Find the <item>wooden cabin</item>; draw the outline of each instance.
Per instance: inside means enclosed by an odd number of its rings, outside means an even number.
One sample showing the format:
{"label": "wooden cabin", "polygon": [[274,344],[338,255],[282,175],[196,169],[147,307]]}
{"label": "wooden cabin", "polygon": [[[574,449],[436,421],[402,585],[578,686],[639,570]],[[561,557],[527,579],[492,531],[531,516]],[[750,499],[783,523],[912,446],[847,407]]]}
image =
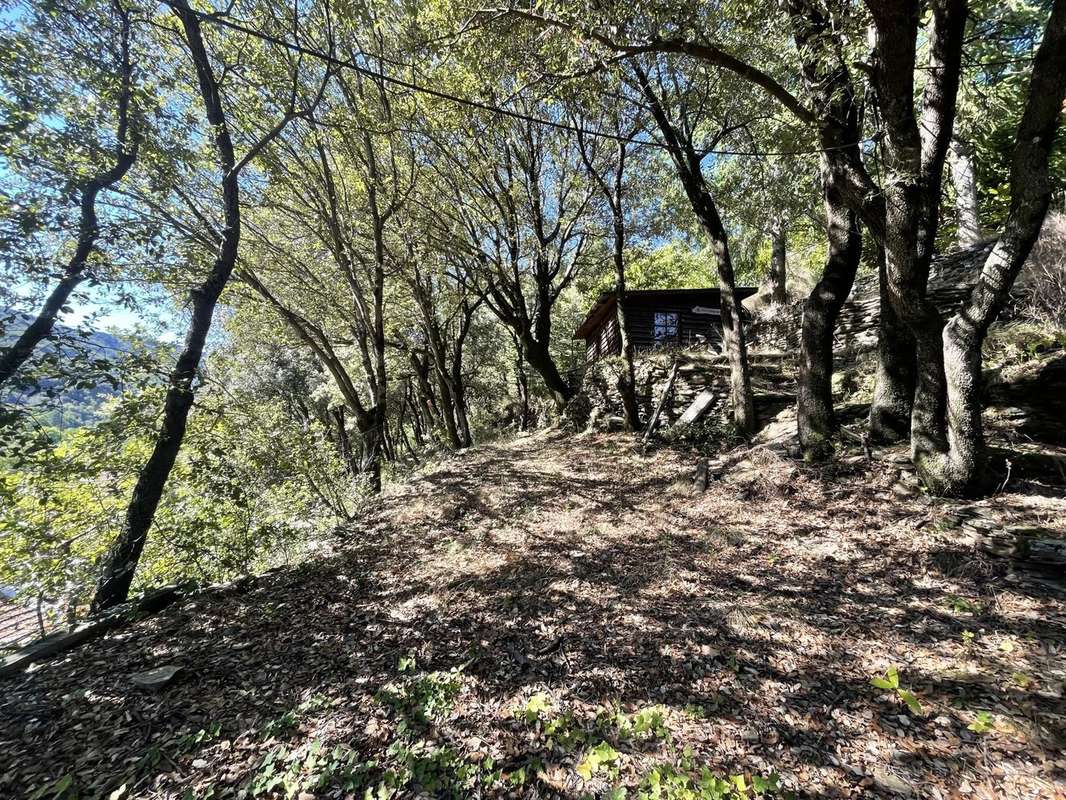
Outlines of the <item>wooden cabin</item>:
{"label": "wooden cabin", "polygon": [[[720,292],[719,288],[626,291],[626,311],[628,332],[635,349],[639,351],[671,346],[694,347],[718,346],[722,337],[721,329]],[[621,354],[621,345],[616,310],[616,297],[612,291],[600,296],[574,334],[574,339],[584,339],[586,344],[586,362],[590,363],[604,356]],[[738,303],[756,292],[756,288],[738,287],[735,292]]]}

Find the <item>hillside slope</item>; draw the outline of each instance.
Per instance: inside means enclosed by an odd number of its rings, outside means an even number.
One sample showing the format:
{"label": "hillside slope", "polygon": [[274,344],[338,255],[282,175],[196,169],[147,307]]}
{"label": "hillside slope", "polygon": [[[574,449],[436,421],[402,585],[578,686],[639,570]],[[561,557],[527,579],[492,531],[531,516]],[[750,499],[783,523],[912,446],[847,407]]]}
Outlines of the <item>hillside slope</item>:
{"label": "hillside slope", "polygon": [[[1066,617],[1061,590],[971,551],[950,525],[950,506],[908,490],[895,457],[813,470],[760,451],[698,496],[690,488],[692,457],[669,449],[641,456],[630,437],[551,433],[468,450],[393,491],[318,562],[263,577],[248,592],[191,601],[4,683],[0,698],[0,796],[23,797],[42,786],[114,797],[361,797],[368,786],[375,796],[533,797],[654,796],[654,786],[710,786],[713,775],[775,776],[796,796],[1057,797],[1066,778],[1063,699]],[[1035,519],[1066,518],[1062,495],[1050,490],[1042,496],[1002,494],[987,503]],[[138,689],[130,675],[164,664],[182,668],[163,690]],[[894,665],[906,696],[870,685]]]}

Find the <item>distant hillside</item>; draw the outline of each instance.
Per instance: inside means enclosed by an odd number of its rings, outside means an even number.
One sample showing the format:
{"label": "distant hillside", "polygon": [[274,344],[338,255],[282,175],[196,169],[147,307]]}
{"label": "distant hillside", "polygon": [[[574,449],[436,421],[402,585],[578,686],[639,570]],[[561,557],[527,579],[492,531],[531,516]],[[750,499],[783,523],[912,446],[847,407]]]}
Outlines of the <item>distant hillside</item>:
{"label": "distant hillside", "polygon": [[[99,419],[101,406],[120,390],[104,379],[94,386],[72,386],[66,377],[57,375],[53,378],[46,377],[40,380],[30,389],[20,387],[0,395],[0,403],[18,407],[41,407],[37,420],[43,425],[66,429],[90,423]],[[35,359],[61,353],[66,361],[81,354],[83,359],[117,361],[131,352],[136,342],[133,337],[123,337],[107,331],[97,330],[83,331],[57,323],[51,337],[39,346]],[[31,315],[6,310],[0,313],[0,346],[8,346],[16,339],[32,320]]]}

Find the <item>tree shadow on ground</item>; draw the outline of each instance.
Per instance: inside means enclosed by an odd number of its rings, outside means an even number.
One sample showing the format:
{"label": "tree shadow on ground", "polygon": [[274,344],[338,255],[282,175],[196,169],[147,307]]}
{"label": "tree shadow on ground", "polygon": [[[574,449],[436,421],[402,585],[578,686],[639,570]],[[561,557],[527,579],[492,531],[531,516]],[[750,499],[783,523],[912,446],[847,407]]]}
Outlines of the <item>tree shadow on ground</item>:
{"label": "tree shadow on ground", "polygon": [[[692,498],[682,457],[641,458],[624,437],[556,438],[532,444],[485,447],[391,495],[333,557],[267,576],[246,594],[191,602],[6,683],[0,706],[0,792],[16,796],[67,775],[85,796],[126,787],[131,796],[282,796],[288,791],[343,795],[343,787],[396,782],[406,794],[553,797],[603,796],[616,782],[633,788],[659,764],[696,773],[699,764],[720,775],[780,773],[799,797],[892,796],[902,791],[941,797],[964,782],[998,792],[1021,781],[1031,788],[1064,780],[1061,697],[1053,684],[1066,633],[1054,599],[1007,588],[1000,568],[913,527],[921,505],[887,516],[867,485],[769,462],[758,475]],[[136,690],[129,675],[164,663],[183,666],[178,682],[157,694]],[[870,685],[891,664],[924,708],[914,714],[898,696]],[[617,756],[583,779],[589,752],[605,741]],[[982,709],[995,715],[996,731],[981,734],[968,728]]]}

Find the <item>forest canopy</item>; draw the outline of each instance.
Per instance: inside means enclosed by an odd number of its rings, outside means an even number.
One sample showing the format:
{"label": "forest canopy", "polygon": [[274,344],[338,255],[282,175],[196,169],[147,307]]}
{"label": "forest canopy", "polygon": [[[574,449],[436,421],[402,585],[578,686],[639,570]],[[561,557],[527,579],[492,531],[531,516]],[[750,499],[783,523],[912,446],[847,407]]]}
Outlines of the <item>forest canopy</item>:
{"label": "forest canopy", "polygon": [[[905,441],[927,490],[949,496],[985,492],[988,472],[978,388],[987,331],[1004,310],[1049,209],[1066,191],[1066,157],[1059,128],[1066,74],[1066,2],[831,2],[481,5],[455,0],[416,3],[244,0],[222,5],[184,0],[45,0],[4,3],[0,24],[0,271],[0,394],[4,474],[0,488],[0,582],[70,618],[119,605],[135,590],[180,580],[217,581],[303,557],[321,537],[356,517],[382,490],[424,464],[509,432],[561,423],[580,391],[587,348],[572,335],[601,294],[613,293],[624,333],[627,291],[716,287],[721,299],[720,351],[728,374],[729,436],[747,439],[757,428],[750,363],[752,313],[737,288],[757,287],[770,309],[798,308],[796,415],[797,454],[812,463],[832,458],[839,421],[834,411],[834,326],[857,279],[879,286],[878,358],[867,431],[870,441]],[[973,277],[960,309],[944,312],[926,295],[935,256],[963,251]],[[637,405],[633,345],[622,335],[616,385],[631,432],[650,424]],[[1062,328],[1062,284],[1041,299],[1050,330]]]}

